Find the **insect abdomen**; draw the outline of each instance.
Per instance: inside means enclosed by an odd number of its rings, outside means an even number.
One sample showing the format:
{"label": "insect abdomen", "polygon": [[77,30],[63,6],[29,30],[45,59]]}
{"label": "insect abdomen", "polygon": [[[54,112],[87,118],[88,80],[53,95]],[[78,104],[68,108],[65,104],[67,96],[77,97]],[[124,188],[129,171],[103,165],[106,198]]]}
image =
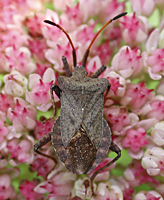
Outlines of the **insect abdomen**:
{"label": "insect abdomen", "polygon": [[68,152],[70,160],[72,165],[73,171],[73,173],[80,174],[86,174],[88,170],[92,167],[94,160],[95,162],[96,157],[96,153],[97,151],[95,146],[93,142],[91,141],[86,132],[81,126],[80,128],[71,139],[68,146]]}

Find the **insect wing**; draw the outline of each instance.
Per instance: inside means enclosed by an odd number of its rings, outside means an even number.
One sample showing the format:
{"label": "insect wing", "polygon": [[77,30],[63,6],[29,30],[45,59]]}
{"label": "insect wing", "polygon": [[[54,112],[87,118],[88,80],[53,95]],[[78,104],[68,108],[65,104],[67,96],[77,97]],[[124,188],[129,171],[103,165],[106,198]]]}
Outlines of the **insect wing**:
{"label": "insect wing", "polygon": [[97,149],[99,147],[103,133],[103,108],[104,98],[102,93],[95,93],[92,97],[86,104],[84,109],[83,118],[83,122],[87,132],[90,138],[94,143]]}
{"label": "insect wing", "polygon": [[78,101],[77,98],[74,97],[74,95],[64,92],[62,92],[61,99],[61,114],[60,112],[61,118],[60,125],[62,138],[63,144],[66,148],[67,147],[70,140],[75,133],[80,127],[82,120],[83,113],[81,107],[81,103],[76,102]]}

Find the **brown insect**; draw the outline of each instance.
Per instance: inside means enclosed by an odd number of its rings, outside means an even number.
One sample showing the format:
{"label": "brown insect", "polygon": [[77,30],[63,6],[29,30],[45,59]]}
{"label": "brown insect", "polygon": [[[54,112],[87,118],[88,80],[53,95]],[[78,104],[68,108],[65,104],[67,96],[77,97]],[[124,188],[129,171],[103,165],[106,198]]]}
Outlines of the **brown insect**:
{"label": "brown insect", "polygon": [[117,155],[114,159],[98,170],[91,176],[91,183],[92,195],[94,195],[93,184],[93,180],[96,176],[96,175],[116,161],[121,155],[121,151],[117,145],[111,141],[111,131],[106,121],[103,117],[104,92],[107,90],[106,95],[110,88],[110,85],[107,79],[97,77],[107,68],[104,65],[90,77],[87,77],[87,72],[85,69],[87,59],[91,46],[101,31],[109,24],[113,21],[127,14],[128,13],[124,12],[111,19],[97,32],[86,51],[82,60],[82,65],[77,65],[75,48],[69,36],[63,28],[59,25],[45,19],[46,23],[56,26],[65,33],[72,47],[74,71],[72,72],[65,57],[62,57],[64,68],[67,77],[63,76],[58,76],[57,81],[58,85],[52,84],[50,91],[51,91],[51,96],[54,109],[55,110],[53,93],[54,91],[61,101],[61,111],[60,116],[55,122],[51,131],[34,145],[34,151],[46,157],[53,159],[57,164],[57,160],[53,157],[45,154],[37,150],[40,148],[51,140],[57,154],[59,158],[67,168],[70,171],[77,174],[86,174],[92,172],[101,162],[110,150],[114,151]]}

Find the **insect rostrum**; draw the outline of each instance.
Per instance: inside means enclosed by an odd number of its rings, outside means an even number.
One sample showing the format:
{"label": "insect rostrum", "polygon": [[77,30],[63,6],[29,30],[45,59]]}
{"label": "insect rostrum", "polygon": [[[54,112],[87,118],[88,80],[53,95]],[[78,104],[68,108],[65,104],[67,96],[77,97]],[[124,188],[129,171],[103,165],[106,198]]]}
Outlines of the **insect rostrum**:
{"label": "insect rostrum", "polygon": [[117,156],[105,166],[94,173],[91,178],[92,195],[94,195],[93,186],[93,180],[97,174],[116,161],[121,155],[120,149],[111,140],[111,131],[107,123],[103,117],[104,92],[110,90],[110,85],[107,79],[98,77],[106,68],[104,65],[90,77],[87,76],[87,72],[85,69],[87,58],[91,47],[98,34],[111,22],[127,14],[128,13],[122,13],[107,22],[96,34],[85,53],[82,61],[82,65],[77,65],[75,48],[69,36],[61,26],[45,19],[46,23],[56,26],[65,33],[72,47],[74,71],[72,72],[68,64],[67,60],[63,55],[62,59],[67,78],[64,76],[58,76],[57,81],[58,85],[53,84],[51,87],[51,95],[53,104],[54,106],[53,91],[60,98],[61,104],[61,110],[60,117],[55,122],[51,131],[34,145],[34,151],[46,157],[53,159],[56,164],[58,160],[37,150],[51,140],[59,159],[62,161],[69,171],[79,174],[85,174],[93,171],[108,153],[109,149],[117,153]]}

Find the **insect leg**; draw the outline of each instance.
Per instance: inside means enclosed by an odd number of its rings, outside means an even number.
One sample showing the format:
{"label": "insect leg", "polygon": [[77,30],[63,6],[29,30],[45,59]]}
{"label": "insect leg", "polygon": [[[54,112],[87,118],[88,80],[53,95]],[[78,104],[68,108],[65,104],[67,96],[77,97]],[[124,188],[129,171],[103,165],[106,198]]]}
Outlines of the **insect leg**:
{"label": "insect leg", "polygon": [[[67,60],[65,56],[62,56],[62,61],[64,66],[64,70],[65,70],[66,74],[67,77],[71,77],[72,76],[72,73],[71,70],[67,61]],[[73,54],[74,55],[74,54]],[[74,56],[73,57],[74,57]]]}
{"label": "insect leg", "polygon": [[55,163],[56,164],[57,164],[57,160],[52,156],[45,154],[37,150],[39,149],[46,144],[51,140],[51,136],[53,133],[54,132],[50,132],[46,135],[34,145],[34,151],[39,154],[47,158],[48,158],[52,159]]}
{"label": "insect leg", "polygon": [[55,106],[54,95],[53,97],[53,92],[55,92],[55,93],[58,97],[60,100],[60,96],[61,90],[56,84],[52,84],[50,88],[51,98],[51,100],[53,108],[54,114],[50,117],[47,119],[43,121],[43,125],[44,124],[48,121],[52,119],[56,114],[55,112],[56,112]]}
{"label": "insect leg", "polygon": [[92,78],[97,78],[104,72],[107,67],[105,65],[101,65],[103,66],[97,70],[91,77]]}
{"label": "insect leg", "polygon": [[108,167],[119,159],[121,155],[121,150],[120,149],[115,143],[111,142],[111,144],[109,148],[111,150],[116,153],[117,153],[117,156],[103,167],[98,170],[92,175],[91,180],[91,184],[92,194],[94,197],[93,182],[94,178],[102,171],[106,168]]}

